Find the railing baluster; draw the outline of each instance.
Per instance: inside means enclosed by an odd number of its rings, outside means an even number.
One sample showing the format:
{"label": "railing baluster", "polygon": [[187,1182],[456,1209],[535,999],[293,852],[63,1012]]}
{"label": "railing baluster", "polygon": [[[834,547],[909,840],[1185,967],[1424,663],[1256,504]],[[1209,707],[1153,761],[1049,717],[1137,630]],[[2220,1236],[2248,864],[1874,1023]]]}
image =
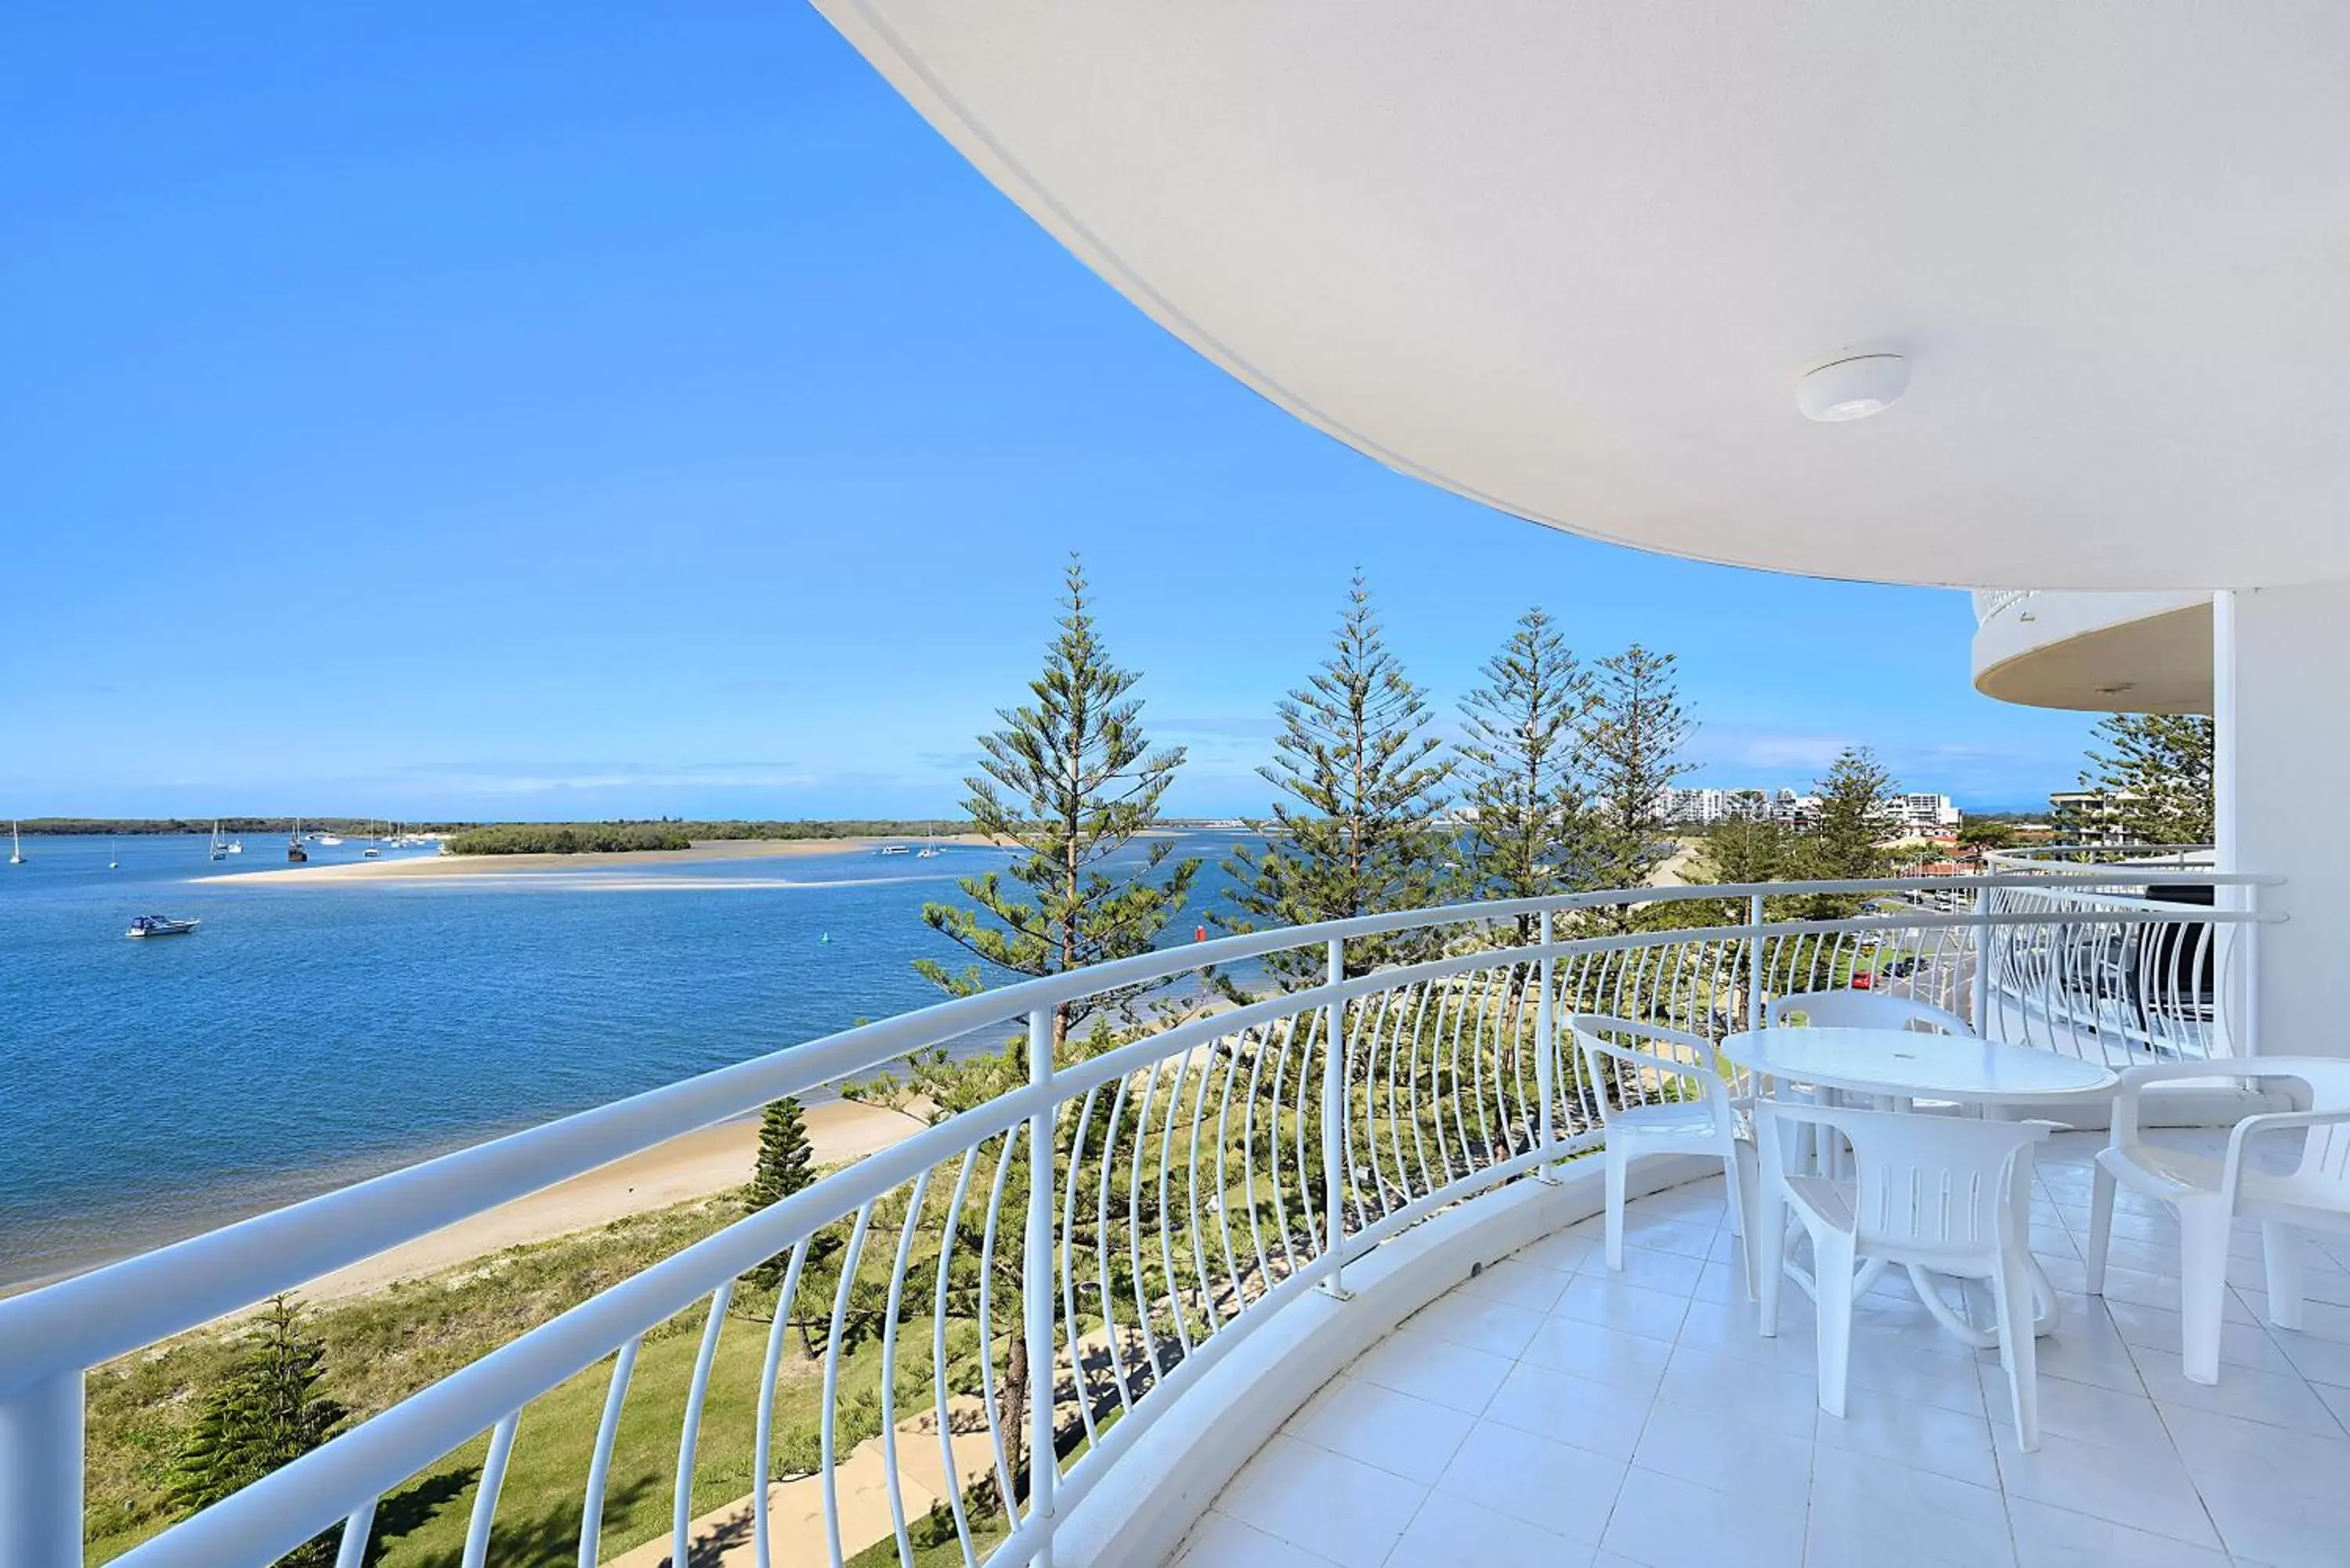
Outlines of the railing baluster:
{"label": "railing baluster", "polygon": [[16,1568],[79,1568],[83,1562],[83,1499],[85,1451],[84,1376],[78,1371],[51,1377],[0,1399],[0,1563]]}
{"label": "railing baluster", "polygon": [[379,1501],[371,1497],[348,1518],[337,1553],[334,1568],[363,1568]]}
{"label": "railing baluster", "polygon": [[[1334,997],[1325,1007],[1326,1055],[1320,1092],[1323,1176],[1326,1186],[1326,1249],[1331,1265],[1319,1288],[1336,1300],[1349,1297],[1344,1282],[1344,1143],[1347,1064],[1341,1037],[1345,1002]],[[1345,980],[1344,938],[1333,938],[1326,944],[1326,981],[1334,989]]]}
{"label": "railing baluster", "polygon": [[[518,1410],[506,1416],[494,1427],[480,1478],[463,1550],[463,1568],[484,1568],[498,1501],[514,1444],[519,1416]],[[681,1552],[676,1561],[684,1562]]]}
{"label": "railing baluster", "polygon": [[[1030,1184],[1023,1283],[1031,1386],[1030,1518],[1045,1521],[1046,1530],[1034,1561],[1043,1568],[1053,1568],[1052,1521],[1057,1470],[1055,1407],[1056,1380],[1052,1308],[1052,1225],[1055,1106],[1046,1102],[1030,1118]],[[1055,1073],[1052,1011],[1041,1007],[1030,1013],[1029,1071],[1032,1086],[1050,1085]],[[1070,1336],[1074,1354],[1076,1335],[1073,1323]]]}
{"label": "railing baluster", "polygon": [[694,1367],[681,1432],[675,1497],[673,1502],[673,1563],[689,1563],[692,1498],[692,1480],[702,1418],[712,1369],[736,1282],[731,1278],[722,1282],[712,1297],[711,1306]]}
{"label": "railing baluster", "polygon": [[622,1409],[641,1337],[633,1335],[619,1346],[593,1449],[583,1508],[578,1568],[596,1568],[599,1560],[600,1532],[610,1461]]}
{"label": "railing baluster", "polygon": [[[815,1237],[803,1237],[792,1249],[777,1297],[763,1360],[754,1427],[754,1461],[753,1481],[754,1552],[756,1568],[773,1568],[769,1492],[772,1466],[775,1404],[782,1355],[800,1278]],[[587,1556],[584,1542],[582,1568],[595,1568],[594,1561]],[[637,1342],[631,1341],[623,1355],[633,1358]]]}
{"label": "railing baluster", "polygon": [[[911,1568],[913,1550],[908,1534],[901,1474],[898,1458],[895,1377],[900,1309],[911,1253],[911,1245],[920,1223],[931,1173],[927,1168],[918,1176],[910,1196],[892,1269],[885,1314],[879,1383],[880,1423],[889,1505],[902,1566]],[[951,1488],[957,1484],[951,1463],[942,1477],[942,1484]],[[758,1478],[759,1490],[764,1490],[763,1476]],[[946,1412],[937,1412],[943,1424]]]}

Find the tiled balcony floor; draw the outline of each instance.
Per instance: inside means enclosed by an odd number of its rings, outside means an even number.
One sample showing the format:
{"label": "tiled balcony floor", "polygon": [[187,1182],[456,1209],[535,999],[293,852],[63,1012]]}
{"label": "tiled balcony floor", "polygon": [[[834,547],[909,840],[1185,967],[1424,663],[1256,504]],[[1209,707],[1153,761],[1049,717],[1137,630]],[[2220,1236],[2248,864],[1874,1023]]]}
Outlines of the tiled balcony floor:
{"label": "tiled balcony floor", "polygon": [[[2064,1298],[2061,1329],[2041,1342],[2042,1450],[2018,1453],[1996,1353],[1970,1351],[1936,1326],[1904,1279],[1889,1279],[1864,1301],[1854,1328],[1846,1418],[1817,1411],[1810,1301],[1789,1288],[1776,1340],[1762,1338],[1739,1290],[1720,1179],[1638,1200],[1628,1212],[1627,1268],[1612,1276],[1600,1255],[1596,1219],[1544,1240],[1440,1299],[1317,1394],[1225,1489],[1174,1561],[1183,1568],[1873,1568],[1930,1563],[1972,1568],[2210,1568],[2350,1563],[2350,1243],[2314,1251],[2304,1333],[2264,1327],[2256,1230],[2238,1234],[2220,1384],[2203,1388],[2180,1376],[2174,1231],[2168,1217],[2121,1194],[2106,1297],[2081,1295],[2094,1134],[2065,1134],[2043,1149],[2033,1244]],[[2219,1146],[2204,1134],[2159,1134],[2183,1143]]]}

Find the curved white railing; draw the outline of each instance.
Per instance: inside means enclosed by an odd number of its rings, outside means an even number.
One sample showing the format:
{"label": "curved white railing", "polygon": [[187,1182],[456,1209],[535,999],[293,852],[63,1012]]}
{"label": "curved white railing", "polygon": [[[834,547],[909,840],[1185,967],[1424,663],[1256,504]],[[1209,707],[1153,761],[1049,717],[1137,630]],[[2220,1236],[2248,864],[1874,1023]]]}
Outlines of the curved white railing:
{"label": "curved white railing", "polygon": [[[1857,984],[1921,997],[2025,1043],[2115,1060],[2214,1050],[2256,911],[2185,907],[2027,907],[2071,889],[2072,877],[2040,875],[1934,879],[1935,890],[1970,889],[1973,909],[1945,913],[1906,906],[1911,880],[1644,889],[1418,911],[1224,939],[1015,985],[854,1030],[452,1155],[0,1303],[0,1563],[38,1568],[79,1563],[82,1380],[88,1369],[473,1213],[785,1096],[806,1096],[923,1049],[1019,1039],[1011,1087],[730,1225],[403,1399],[293,1463],[142,1543],[120,1561],[145,1567],[270,1562],[323,1531],[339,1530],[344,1568],[360,1563],[379,1502],[484,1435],[464,1563],[486,1562],[511,1455],[532,1438],[526,1407],[576,1377],[603,1377],[602,1417],[578,1499],[577,1562],[598,1563],[616,1443],[648,1338],[691,1313],[701,1324],[682,1410],[658,1422],[676,1449],[671,1560],[689,1561],[697,1462],[721,1442],[774,1479],[787,1446],[831,1563],[869,1548],[910,1564],[920,1539],[952,1543],[964,1563],[1031,1562],[1072,1507],[1176,1398],[1288,1302],[1423,1218],[1596,1147],[1599,1095],[1632,1103],[1663,1092],[1634,1077],[1589,1081],[1557,1023],[1571,1010],[1656,1020],[1719,1038],[1779,995]],[[709,1399],[728,1330],[763,1334],[750,1432],[712,1432]],[[889,1517],[859,1538],[838,1482],[845,1459],[877,1444]],[[1117,998],[1117,1033],[1055,1050],[1056,1009]],[[1207,967],[1249,978],[1271,965],[1292,985],[1213,1009],[1200,981]],[[2149,1025],[2147,1001],[2173,1012],[2185,982],[2209,991],[2204,1036]],[[2248,889],[2273,878],[2097,869],[2095,888],[2180,878]],[[775,1561],[769,1487],[745,1482],[757,1560]],[[815,1389],[813,1431],[784,1432],[778,1388]],[[942,1498],[927,1518],[907,1503],[904,1467],[920,1463]],[[2129,989],[2116,954],[2157,954]]]}
{"label": "curved white railing", "polygon": [[2212,866],[2216,847],[2209,843],[2184,845],[2050,845],[1987,850],[1984,857],[1986,867],[1994,872],[2025,872],[2054,869],[2075,871],[2106,866],[2130,873],[2166,867],[2187,870],[2210,870]]}

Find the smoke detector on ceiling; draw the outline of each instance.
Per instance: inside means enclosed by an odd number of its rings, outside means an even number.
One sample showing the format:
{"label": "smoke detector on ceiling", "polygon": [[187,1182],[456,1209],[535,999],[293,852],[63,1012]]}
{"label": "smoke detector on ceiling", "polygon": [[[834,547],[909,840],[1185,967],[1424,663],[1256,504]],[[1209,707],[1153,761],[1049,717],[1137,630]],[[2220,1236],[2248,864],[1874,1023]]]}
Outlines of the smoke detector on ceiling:
{"label": "smoke detector on ceiling", "polygon": [[1814,367],[1798,377],[1797,404],[1806,418],[1822,422],[1842,422],[1866,418],[1883,410],[1902,395],[1908,382],[1908,367],[1905,357],[1896,353],[1875,352],[1846,355]]}

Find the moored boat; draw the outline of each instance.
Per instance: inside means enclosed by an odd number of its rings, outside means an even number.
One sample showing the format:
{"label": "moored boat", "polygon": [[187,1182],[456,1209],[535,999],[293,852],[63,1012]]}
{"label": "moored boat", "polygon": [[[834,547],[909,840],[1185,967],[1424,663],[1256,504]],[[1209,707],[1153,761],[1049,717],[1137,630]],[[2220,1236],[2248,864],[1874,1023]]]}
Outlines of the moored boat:
{"label": "moored boat", "polygon": [[201,922],[197,919],[182,919],[155,915],[145,915],[134,919],[125,934],[132,938],[187,934],[192,933]]}

